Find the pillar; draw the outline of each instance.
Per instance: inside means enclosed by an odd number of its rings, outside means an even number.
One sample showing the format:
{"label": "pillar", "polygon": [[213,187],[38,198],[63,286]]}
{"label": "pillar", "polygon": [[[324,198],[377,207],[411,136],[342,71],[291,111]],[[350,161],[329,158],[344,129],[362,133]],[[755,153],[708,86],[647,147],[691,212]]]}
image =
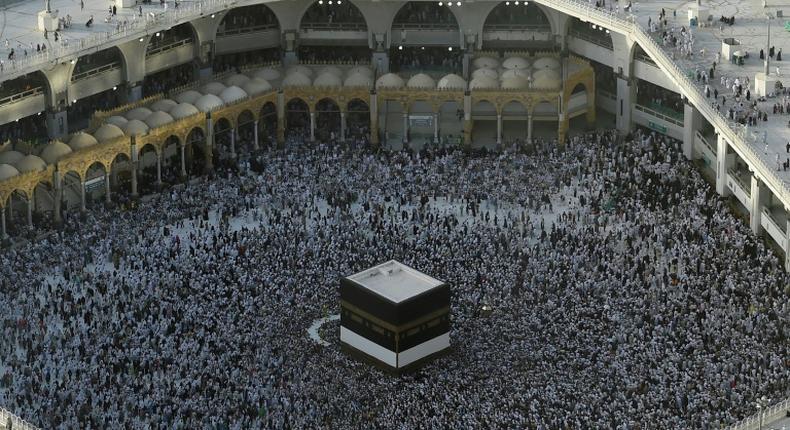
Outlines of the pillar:
{"label": "pillar", "polygon": [[185,152],[185,143],[181,143],[179,146],[180,151],[180,155],[181,171],[180,173],[182,177],[186,177],[187,175],[186,167]]}
{"label": "pillar", "polygon": [[277,118],[277,133],[276,131],[277,144],[279,147],[283,147],[285,143],[285,105],[284,94],[281,89],[277,94],[277,102],[276,106]]}
{"label": "pillar", "polygon": [[61,211],[62,197],[62,180],[59,172],[55,171],[53,175],[54,194],[53,209],[53,223],[57,226],[62,223]]}
{"label": "pillar", "polygon": [[209,111],[206,116],[206,134],[205,139],[206,139],[204,151],[205,159],[205,173],[209,173],[213,171],[213,151],[214,137],[213,120]]}
{"label": "pillar", "polygon": [[231,127],[230,132],[230,153],[232,158],[236,158],[236,129]]}
{"label": "pillar", "polygon": [[259,121],[255,119],[254,123],[253,134],[253,149],[257,151],[258,149],[259,151],[259,131],[258,129],[259,125]]}
{"label": "pillar", "polygon": [[765,184],[753,173],[751,177],[751,192],[750,225],[752,232],[756,235],[760,235],[762,230],[761,221],[762,211],[767,195],[765,191]]}
{"label": "pillar", "polygon": [[684,123],[683,146],[683,153],[687,160],[693,160],[693,147],[697,130],[700,128],[700,114],[694,106],[687,102],[684,105]]}
{"label": "pillar", "polygon": [[2,239],[6,239],[8,238],[6,226],[6,207],[2,207],[4,208],[0,208],[0,228],[2,235]]}
{"label": "pillar", "polygon": [[315,142],[315,135],[316,117],[316,113],[311,111],[309,115],[310,119],[310,140],[311,142]]}
{"label": "pillar", "polygon": [[139,162],[139,155],[137,151],[136,142],[136,137],[132,135],[131,140],[131,146],[130,150],[131,156],[131,195],[133,199],[138,197],[137,171]]}
{"label": "pillar", "polygon": [[727,182],[727,172],[730,162],[728,154],[728,143],[720,133],[717,140],[717,156],[716,179],[716,192],[722,197],[726,197],[730,194],[726,184]]}
{"label": "pillar", "polygon": [[463,78],[468,81],[470,80],[470,76],[472,72],[471,67],[473,54],[470,50],[466,50],[463,55],[462,62],[462,70]]}
{"label": "pillar", "polygon": [[565,114],[565,113],[558,113],[558,145],[562,146],[565,144],[565,140],[569,126],[569,122]]}
{"label": "pillar", "polygon": [[496,142],[499,146],[502,142],[502,130],[503,128],[502,117],[501,113],[497,113],[497,129]]}
{"label": "pillar", "polygon": [[132,103],[138,101],[142,99],[142,87],[139,82],[135,83],[130,83],[126,85],[125,97],[124,98],[126,103]]}
{"label": "pillar", "polygon": [[34,200],[33,194],[31,194],[31,195],[27,200],[27,224],[29,228],[33,228],[32,216]]}
{"label": "pillar", "polygon": [[532,142],[533,130],[533,116],[530,112],[530,114],[528,114],[527,129],[527,140],[530,144]]}
{"label": "pillar", "polygon": [[296,50],[296,44],[297,34],[295,30],[284,31],[284,45],[283,50],[284,54],[283,59],[283,66],[286,67],[299,63]]}
{"label": "pillar", "polygon": [[86,210],[86,197],[85,182],[84,180],[80,180],[80,191],[81,205],[80,210],[83,212],[87,211]]}
{"label": "pillar", "polygon": [[105,200],[107,204],[111,203],[110,176],[109,172],[105,172]]}
{"label": "pillar", "polygon": [[161,187],[162,183],[161,174],[162,159],[163,155],[162,155],[161,151],[157,152],[156,153],[156,164],[157,176],[156,183],[157,187]]}
{"label": "pillar", "polygon": [[377,94],[372,90],[370,97],[370,103],[369,107],[370,113],[370,135],[372,144],[377,147],[380,143],[380,139],[378,127],[378,115]]}
{"label": "pillar", "polygon": [[439,143],[439,124],[440,112],[436,110],[433,114],[434,130],[434,134],[433,139],[434,143]]}
{"label": "pillar", "polygon": [[[790,218],[789,216],[786,222],[786,228],[785,249],[785,267],[786,271],[790,272]],[[790,215],[790,208],[785,208],[787,214]]]}
{"label": "pillar", "polygon": [[67,114],[65,109],[61,110],[57,110],[47,111],[46,125],[48,137],[51,139],[58,139],[68,135],[68,129]]}
{"label": "pillar", "polygon": [[635,97],[635,84],[631,79],[617,76],[617,94],[616,117],[616,126],[617,130],[624,133],[629,133],[632,129],[632,108]]}
{"label": "pillar", "polygon": [[380,76],[384,74],[389,73],[389,60],[387,51],[375,51],[372,55],[372,64],[375,68],[376,76]]}
{"label": "pillar", "polygon": [[471,94],[467,91],[464,96],[464,140],[463,140],[465,148],[470,148],[472,144],[472,130],[473,126],[472,117],[472,105]]}
{"label": "pillar", "polygon": [[340,133],[339,140],[342,144],[343,143],[345,142],[346,130],[346,112],[342,111],[340,113]]}
{"label": "pillar", "polygon": [[402,115],[403,121],[403,142],[404,146],[408,144],[409,140],[409,116],[408,112],[404,112]]}

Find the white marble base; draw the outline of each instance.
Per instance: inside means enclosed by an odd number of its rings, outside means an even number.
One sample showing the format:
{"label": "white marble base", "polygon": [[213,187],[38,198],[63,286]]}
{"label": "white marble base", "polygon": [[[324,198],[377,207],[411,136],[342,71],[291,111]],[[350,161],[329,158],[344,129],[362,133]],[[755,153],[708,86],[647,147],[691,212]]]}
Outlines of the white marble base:
{"label": "white marble base", "polygon": [[709,13],[707,8],[703,6],[695,4],[691,4],[688,9],[688,20],[690,25],[692,19],[696,18],[699,26],[701,22],[704,26],[707,22],[707,20]]}
{"label": "white marble base", "polygon": [[134,7],[136,4],[136,0],[115,0],[114,3],[117,8],[121,8]]}
{"label": "white marble base", "polygon": [[42,33],[45,29],[48,31],[52,32],[58,30],[58,16],[56,11],[49,12],[45,11],[40,11],[38,14],[38,28]]}
{"label": "white marble base", "polygon": [[775,84],[779,79],[778,77],[770,75],[766,77],[766,75],[762,72],[756,74],[754,81],[755,85],[754,92],[759,96],[765,96],[775,91]]}

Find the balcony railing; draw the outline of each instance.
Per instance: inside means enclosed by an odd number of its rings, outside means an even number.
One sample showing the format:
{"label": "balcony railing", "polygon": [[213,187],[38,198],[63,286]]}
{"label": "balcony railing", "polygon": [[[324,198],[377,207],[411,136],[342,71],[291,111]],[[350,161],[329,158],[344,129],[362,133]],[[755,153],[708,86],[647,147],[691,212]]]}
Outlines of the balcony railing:
{"label": "balcony railing", "polygon": [[741,421],[728,428],[727,430],[748,430],[757,429],[761,421],[764,425],[784,415],[788,411],[790,411],[790,397],[782,401],[767,408],[764,410]]}
{"label": "balcony railing", "polygon": [[342,31],[365,32],[367,31],[367,25],[363,22],[334,22],[330,23],[322,22],[305,22],[300,25],[301,30],[316,31]]}
{"label": "balcony railing", "polygon": [[244,34],[253,33],[271,30],[279,29],[279,25],[275,23],[276,24],[265,24],[261,25],[244,27],[225,29],[217,32],[217,37],[224,37]]}
{"label": "balcony railing", "polygon": [[433,31],[460,31],[458,24],[454,23],[394,23],[392,27],[393,30],[410,30]]}
{"label": "balcony railing", "polygon": [[670,123],[678,126],[683,127],[683,120],[669,115],[665,113],[660,112],[649,107],[638,104],[636,104],[635,109]]}
{"label": "balcony railing", "polygon": [[0,407],[0,426],[3,426],[3,429],[10,421],[11,425],[10,429],[17,430],[39,430],[41,429],[19,417],[2,407]]}
{"label": "balcony railing", "polygon": [[146,57],[149,57],[158,54],[192,43],[193,39],[190,37],[183,39],[166,44],[159,46],[153,48],[146,51]]}
{"label": "balcony railing", "polygon": [[570,36],[586,41],[605,48],[612,50],[613,48],[613,43],[610,37],[597,37],[585,32],[574,29],[572,29],[568,32]]}
{"label": "balcony railing", "polygon": [[486,24],[484,27],[484,32],[507,31],[522,31],[545,32],[550,32],[551,28],[549,24],[542,25],[540,24]]}
{"label": "balcony railing", "polygon": [[8,96],[0,98],[0,106],[13,103],[31,97],[38,95],[43,93],[43,87],[37,87],[18,93]]}
{"label": "balcony railing", "polygon": [[73,75],[71,79],[72,82],[92,77],[96,75],[120,68],[120,63],[118,61],[107,64],[88,70],[78,73]]}

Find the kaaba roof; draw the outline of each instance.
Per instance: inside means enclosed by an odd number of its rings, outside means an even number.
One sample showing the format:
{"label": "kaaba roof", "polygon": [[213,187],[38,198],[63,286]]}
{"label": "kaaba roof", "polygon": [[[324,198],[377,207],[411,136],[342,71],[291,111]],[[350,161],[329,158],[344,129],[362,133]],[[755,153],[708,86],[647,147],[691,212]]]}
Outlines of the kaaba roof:
{"label": "kaaba roof", "polygon": [[444,284],[444,282],[436,279],[394,260],[384,263],[352,275],[346,278],[377,294],[397,304]]}

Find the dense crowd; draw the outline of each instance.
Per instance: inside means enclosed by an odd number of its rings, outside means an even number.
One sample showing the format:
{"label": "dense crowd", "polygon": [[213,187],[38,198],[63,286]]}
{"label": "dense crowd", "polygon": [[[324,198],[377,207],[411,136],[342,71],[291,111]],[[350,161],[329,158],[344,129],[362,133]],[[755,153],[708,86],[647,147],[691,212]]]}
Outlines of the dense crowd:
{"label": "dense crowd", "polygon": [[[456,149],[384,152],[327,145],[309,146],[294,138],[286,148],[256,154],[244,168],[224,170],[148,197],[132,211],[103,210],[67,215],[65,229],[48,239],[4,252],[0,261],[0,404],[45,428],[480,428],[717,428],[754,412],[754,399],[764,395],[776,399],[788,396],[790,280],[775,257],[738,221],[679,152],[677,142],[638,133],[620,140],[610,131],[574,137],[564,150],[511,148],[499,153],[466,153]],[[313,320],[338,311],[338,279],[393,257],[452,285],[452,353],[401,379],[387,376],[342,354],[336,343],[323,348],[304,332]],[[493,309],[488,318],[478,312],[483,304]]]}

